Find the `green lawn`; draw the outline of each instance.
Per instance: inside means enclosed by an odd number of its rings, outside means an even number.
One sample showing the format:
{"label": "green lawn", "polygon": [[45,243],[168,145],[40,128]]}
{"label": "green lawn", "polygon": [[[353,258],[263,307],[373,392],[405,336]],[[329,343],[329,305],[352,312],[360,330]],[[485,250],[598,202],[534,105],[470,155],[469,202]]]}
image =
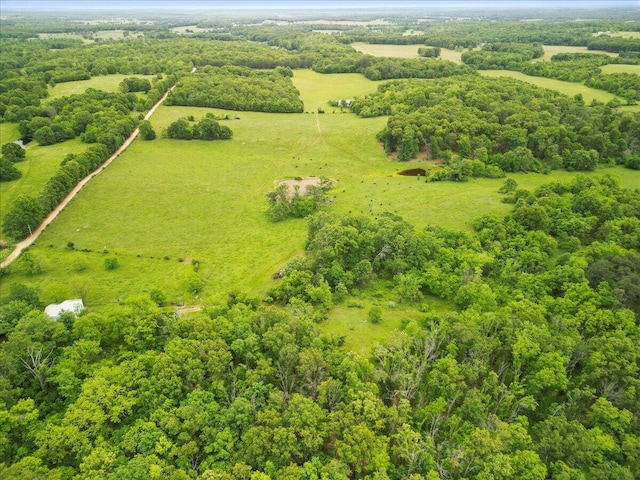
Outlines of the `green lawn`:
{"label": "green lawn", "polygon": [[[612,94],[601,90],[588,87],[581,83],[569,82],[541,77],[526,75],[520,72],[505,70],[480,70],[479,74],[489,77],[510,77],[536,85],[545,88],[552,89],[569,96],[573,96],[581,93],[586,103],[590,103],[593,99],[606,103],[617,97]],[[622,99],[618,99],[623,103],[625,103]]]}
{"label": "green lawn", "polygon": [[56,84],[53,88],[49,86],[49,98],[53,99],[65,96],[84,93],[88,88],[92,88],[109,92],[115,92],[119,91],[119,85],[123,79],[131,77],[152,79],[154,75],[128,75],[115,74],[95,77],[88,80],[83,80],[71,82],[67,82]]}

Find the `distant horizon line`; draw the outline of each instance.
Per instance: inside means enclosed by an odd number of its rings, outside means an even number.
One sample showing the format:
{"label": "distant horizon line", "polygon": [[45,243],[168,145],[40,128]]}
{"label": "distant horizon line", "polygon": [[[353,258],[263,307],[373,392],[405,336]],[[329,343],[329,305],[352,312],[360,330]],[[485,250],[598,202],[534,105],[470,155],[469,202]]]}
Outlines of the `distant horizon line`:
{"label": "distant horizon line", "polygon": [[640,10],[640,0],[615,0],[611,1],[593,0],[526,0],[522,1],[504,0],[406,0],[393,2],[380,0],[309,0],[305,1],[293,0],[266,1],[262,0],[241,0],[237,1],[221,0],[190,0],[179,2],[168,0],[64,0],[60,1],[30,0],[0,0],[0,8],[5,11],[65,11],[80,10],[84,11],[145,10],[152,8],[165,11],[212,10],[246,10],[250,9],[273,10],[328,10],[356,8],[369,10],[422,8],[445,9],[454,9],[473,8],[479,10],[490,10],[500,8],[505,8],[522,10],[539,8],[550,9],[578,8],[595,9],[628,8]]}

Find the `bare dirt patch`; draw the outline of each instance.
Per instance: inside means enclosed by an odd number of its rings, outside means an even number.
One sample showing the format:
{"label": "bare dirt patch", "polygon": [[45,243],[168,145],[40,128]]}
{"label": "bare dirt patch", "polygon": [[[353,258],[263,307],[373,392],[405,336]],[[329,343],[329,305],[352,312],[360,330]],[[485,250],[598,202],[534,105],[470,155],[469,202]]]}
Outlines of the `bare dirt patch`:
{"label": "bare dirt patch", "polygon": [[298,186],[298,191],[300,195],[305,195],[307,192],[309,186],[314,186],[318,187],[321,186],[322,179],[318,177],[308,177],[300,179],[282,180],[276,182],[276,187],[285,184],[292,190],[295,190]]}

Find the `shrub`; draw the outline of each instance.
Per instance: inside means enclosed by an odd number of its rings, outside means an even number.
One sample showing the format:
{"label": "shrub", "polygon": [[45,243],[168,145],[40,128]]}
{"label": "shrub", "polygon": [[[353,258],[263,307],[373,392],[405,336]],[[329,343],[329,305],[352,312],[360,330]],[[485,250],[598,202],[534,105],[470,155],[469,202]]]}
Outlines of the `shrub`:
{"label": "shrub", "polygon": [[118,268],[118,259],[114,257],[106,257],[104,261],[104,266],[106,270],[114,270]]}

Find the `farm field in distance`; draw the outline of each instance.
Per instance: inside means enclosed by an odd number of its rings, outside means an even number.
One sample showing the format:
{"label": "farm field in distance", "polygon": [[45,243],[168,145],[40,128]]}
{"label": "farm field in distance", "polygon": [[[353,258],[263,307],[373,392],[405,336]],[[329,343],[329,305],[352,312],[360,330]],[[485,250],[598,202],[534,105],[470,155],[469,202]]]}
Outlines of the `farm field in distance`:
{"label": "farm field in distance", "polygon": [[[404,45],[382,44],[371,44],[360,42],[351,43],[352,47],[363,53],[377,56],[403,58],[419,58],[418,49],[423,45]],[[458,64],[462,64],[461,57],[462,52],[445,48],[441,48],[440,59],[451,61]]]}
{"label": "farm field in distance", "polygon": [[606,103],[617,97],[615,95],[601,90],[588,87],[581,83],[573,82],[569,82],[542,77],[527,75],[520,72],[507,70],[482,70],[479,74],[489,77],[509,77],[539,86],[545,88],[552,89],[569,96],[574,96],[581,93],[586,103],[596,100],[600,102]]}

